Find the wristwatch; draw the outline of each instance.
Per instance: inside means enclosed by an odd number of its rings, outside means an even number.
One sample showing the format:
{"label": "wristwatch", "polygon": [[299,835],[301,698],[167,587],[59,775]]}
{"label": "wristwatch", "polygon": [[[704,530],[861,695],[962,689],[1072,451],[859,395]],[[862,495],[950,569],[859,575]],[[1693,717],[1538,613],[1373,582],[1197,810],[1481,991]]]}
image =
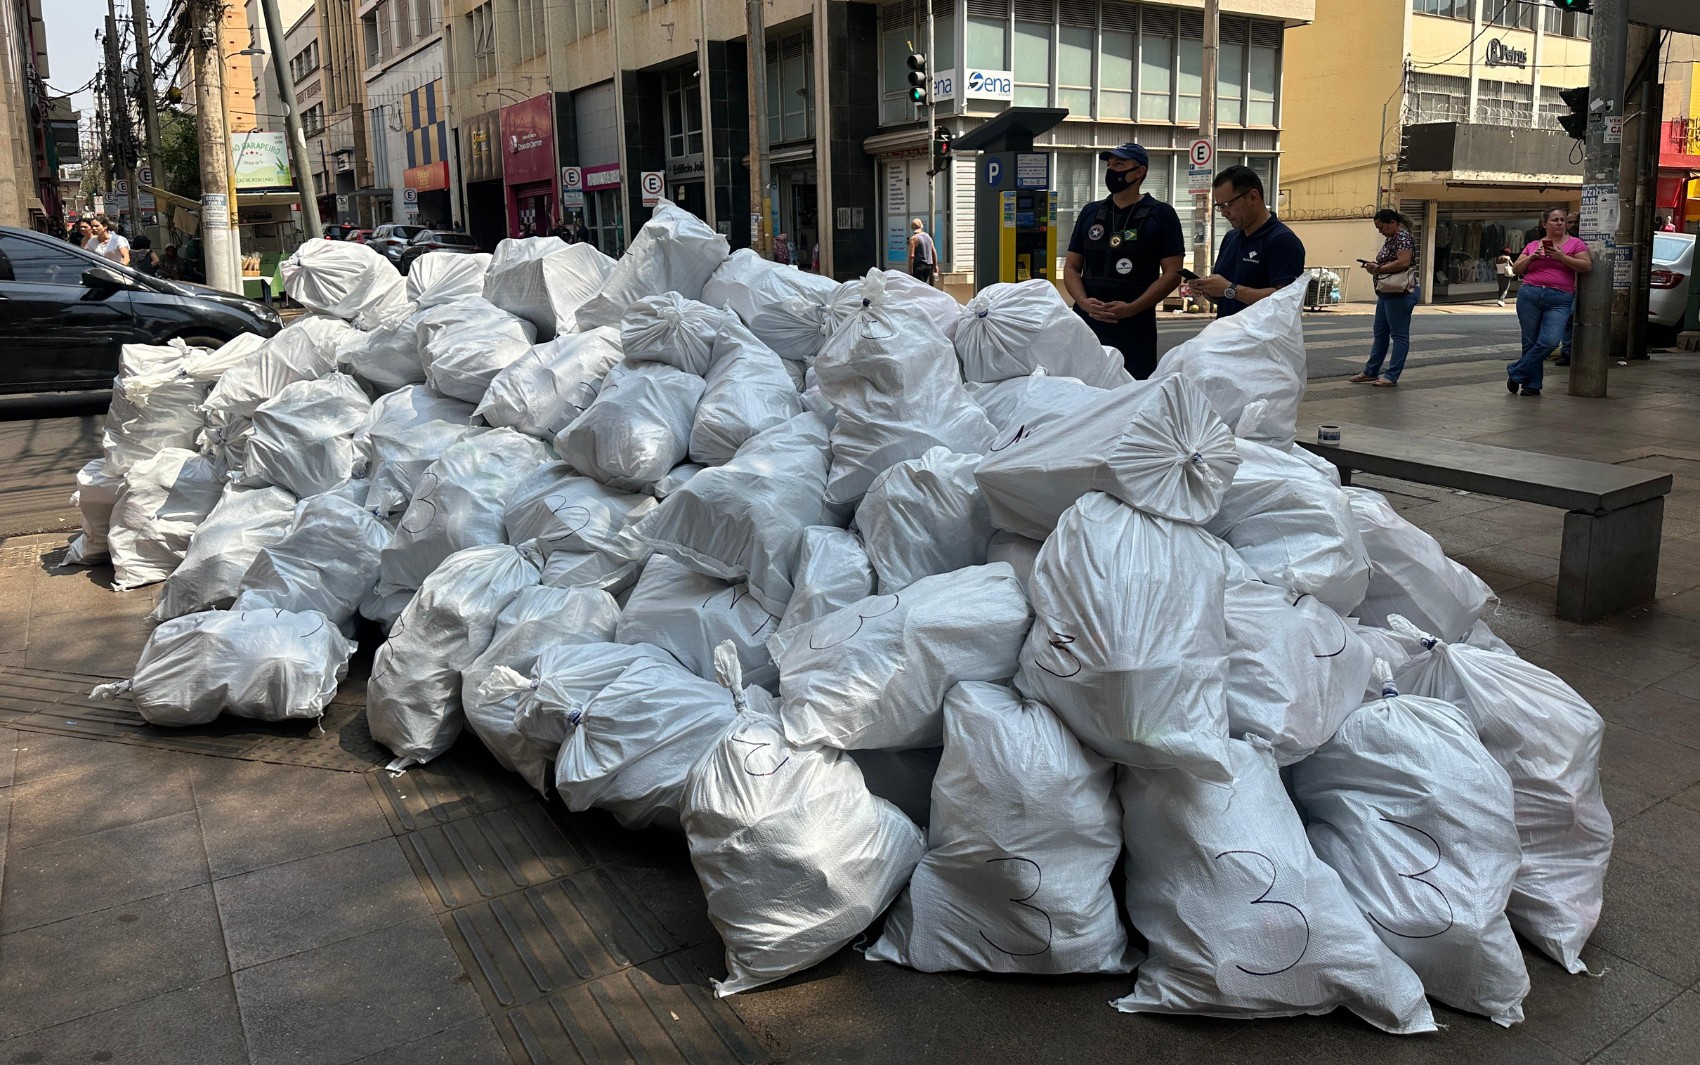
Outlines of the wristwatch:
{"label": "wristwatch", "polygon": [[1230,284],[1223,292],[1222,298],[1226,300],[1235,300],[1237,295],[1237,286]]}

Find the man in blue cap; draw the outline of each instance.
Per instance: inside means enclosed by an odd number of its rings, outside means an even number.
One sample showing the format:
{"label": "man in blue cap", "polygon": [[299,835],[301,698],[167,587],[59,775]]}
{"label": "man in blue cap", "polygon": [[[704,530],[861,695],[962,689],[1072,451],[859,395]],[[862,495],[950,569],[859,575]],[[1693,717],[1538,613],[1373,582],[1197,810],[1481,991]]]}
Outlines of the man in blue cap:
{"label": "man in blue cap", "polygon": [[1103,344],[1120,349],[1128,372],[1141,381],[1149,377],[1157,365],[1156,307],[1180,284],[1185,242],[1175,209],[1141,190],[1150,165],[1147,151],[1135,142],[1100,154],[1106,165],[1105,183],[1109,196],[1086,205],[1079,215],[1068,245],[1064,273],[1065,286],[1074,300],[1076,310]]}

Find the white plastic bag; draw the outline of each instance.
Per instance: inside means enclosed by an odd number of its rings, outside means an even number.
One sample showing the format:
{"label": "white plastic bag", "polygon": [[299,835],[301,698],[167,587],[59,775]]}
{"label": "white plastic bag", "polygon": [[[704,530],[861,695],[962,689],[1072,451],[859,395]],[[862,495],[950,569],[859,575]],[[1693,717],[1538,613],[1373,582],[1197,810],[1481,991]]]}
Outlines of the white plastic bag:
{"label": "white plastic bag", "polygon": [[897,462],[918,457],[936,445],[961,454],[982,454],[993,442],[994,432],[982,409],[970,399],[962,385],[953,348],[919,306],[905,300],[889,274],[875,270],[862,281],[863,307],[833,330],[814,365],[822,396],[834,406],[837,415],[832,431],[833,468],[826,498],[836,504],[855,504],[878,475]]}
{"label": "white plastic bag", "polygon": [[418,323],[432,309],[404,302],[387,312],[366,332],[353,331],[339,343],[336,352],[336,365],[375,393],[389,393],[409,385],[423,383],[426,379],[419,352]]}
{"label": "white plastic bag", "polygon": [[1102,397],[1105,390],[1070,377],[1051,376],[1040,369],[1030,375],[989,383],[968,383],[967,388],[971,396],[984,410],[997,431],[997,440],[1002,443],[1027,434],[1047,422],[1068,418]]}
{"label": "white plastic bag", "polygon": [[208,384],[182,371],[188,347],[180,341],[165,345],[122,344],[119,373],[114,379],[102,435],[102,445],[108,468],[121,476],[137,462],[150,458],[166,447],[192,448],[203,423],[199,407],[208,394]]}
{"label": "white plastic bag", "polygon": [[622,317],[620,324],[620,343],[627,357],[635,361],[660,362],[705,378],[714,360],[715,340],[723,324],[724,312],[670,291],[644,297],[632,303]]}
{"label": "white plastic bag", "polygon": [[[1597,711],[1555,674],[1517,657],[1422,635],[1432,651],[1398,678],[1401,690],[1454,704],[1468,715],[1486,749],[1510,776],[1515,795],[1515,817],[1523,854],[1507,906],[1512,928],[1573,973],[1586,971],[1579,954],[1598,922],[1613,838],[1613,822],[1601,794],[1598,766],[1604,723]],[[1394,618],[1394,629],[1414,632],[1407,619]]]}
{"label": "white plastic bag", "polygon": [[1346,494],[1371,566],[1370,584],[1354,615],[1365,623],[1386,628],[1392,615],[1402,615],[1422,630],[1452,640],[1464,638],[1495,594],[1478,576],[1448,557],[1434,537],[1401,517],[1380,494],[1360,488],[1346,488]]}
{"label": "white plastic bag", "polygon": [[660,362],[618,366],[603,383],[599,393],[584,413],[554,439],[557,453],[581,472],[612,487],[640,491],[666,475],[686,457],[695,408],[707,383],[701,378]]}
{"label": "white plastic bag", "polygon": [[229,607],[237,598],[243,577],[259,551],[284,537],[294,520],[298,500],[287,489],[276,487],[247,489],[232,485],[225,488],[219,501],[197,528],[181,565],[169,576],[149,619],[158,622],[196,612]]}
{"label": "white plastic bag", "polygon": [[711,920],[725,945],[728,978],[713,985],[721,997],[770,983],[821,962],[864,930],[896,898],[926,847],[919,828],[891,804],[870,794],[855,763],[840,750],[793,746],[762,711],[765,698],[756,691],[750,711],[740,713],[691,770],[679,813]]}
{"label": "white plastic bag", "polygon": [[805,528],[800,538],[793,573],[793,592],[778,627],[781,632],[807,623],[875,594],[875,576],[866,552],[856,533],[834,526],[819,525]]}
{"label": "white plastic bag", "polygon": [[94,459],[84,464],[76,476],[77,489],[70,498],[71,505],[78,507],[82,516],[81,532],[70,541],[63,565],[98,565],[111,560],[107,539],[115,503],[124,484],[124,478],[108,469],[105,459]]}
{"label": "white plastic bag", "polygon": [[489,385],[476,411],[489,425],[509,427],[544,440],[552,440],[582,414],[595,399],[605,376],[622,358],[618,335],[613,329],[598,329],[583,333],[563,333],[548,342],[538,344],[499,372]]}
{"label": "white plastic bag", "polygon": [[209,441],[216,450],[233,447],[255,409],[294,382],[319,379],[336,369],[339,347],[359,333],[339,319],[310,314],[292,322],[244,360],[224,372],[203,403]]}
{"label": "white plastic bag", "polygon": [[427,381],[440,393],[475,404],[481,402],[487,389],[500,371],[523,356],[537,340],[537,330],[532,324],[481,299],[470,299],[433,308],[419,317],[417,332],[419,352]]}
{"label": "white plastic bag", "polygon": [[883,593],[896,592],[922,578],[985,563],[993,530],[990,514],[973,475],[981,456],[954,454],[939,446],[917,458],[896,464],[877,477],[856,509],[855,521]]}
{"label": "white plastic bag", "polygon": [[895,749],[939,746],[943,739],[943,698],[953,686],[964,681],[1003,681],[1013,676],[1032,614],[1008,566],[986,565],[922,579],[899,593],[873,596],[804,625],[775,634],[768,643],[780,673],[780,722],[794,745],[825,744],[839,748]]}
{"label": "white plastic bag", "polygon": [[1299,405],[1306,387],[1307,371],[1301,313],[1309,276],[1308,272],[1288,286],[1230,316],[1212,320],[1199,334],[1164,353],[1151,379],[1154,383],[1170,376],[1183,376],[1197,385],[1220,418],[1230,426],[1239,426],[1242,412],[1248,405],[1261,400],[1268,402],[1268,411],[1260,422],[1245,433],[1249,438],[1284,449],[1295,441]]}
{"label": "white plastic bag", "polygon": [[928,849],[866,956],[931,972],[958,970],[1040,974],[1127,973],[1139,958],[1120,922],[1110,875],[1122,849],[1119,805],[1113,795],[1113,765],[1084,749],[1049,709],[996,684],[966,683],[953,687],[944,702],[945,747],[933,785],[933,813],[928,826]]}
{"label": "white plastic bag", "polygon": [[730,250],[726,238],[713,231],[700,218],[662,198],[596,293],[577,308],[576,319],[579,329],[587,330],[601,326],[618,326],[627,309],[642,297],[674,292],[687,299],[698,299],[707,280],[726,258]]}
{"label": "white plastic bag", "polygon": [[279,609],[296,612],[317,611],[328,617],[341,631],[349,632],[358,606],[372,590],[378,578],[381,552],[391,538],[389,528],[357,503],[337,493],[326,493],[300,501],[289,529],[275,541],[259,549],[241,579],[234,609]]}
{"label": "white plastic bag", "polygon": [[533,545],[472,547],[451,555],[428,577],[391,628],[388,640],[377,650],[367,691],[367,721],[373,738],[397,756],[388,768],[395,770],[431,760],[448,750],[460,733],[464,718],[461,696],[461,671],[473,664],[491,643],[498,615],[521,590],[537,584],[543,559]]}
{"label": "white plastic bag", "polygon": [[652,643],[669,651],[682,665],[706,679],[714,674],[714,649],[725,640],[734,643],[747,681],[766,688],[776,685],[778,671],[764,642],[780,619],[766,611],[745,586],[732,584],[694,572],[661,554],[649,559],[622,612],[617,638],[622,643]]}
{"label": "white plastic bag", "polygon": [[1452,1007],[1483,1015],[1506,1027],[1521,1021],[1530,980],[1505,910],[1520,855],[1510,779],[1486,752],[1462,710],[1441,701],[1401,695],[1389,682],[1382,697],[1353,712],[1332,739],[1292,769],[1292,785],[1316,853],[1335,870],[1384,943],[1412,967],[1431,996]]}
{"label": "white plastic bag", "polygon": [[1343,616],[1358,608],[1369,586],[1370,561],[1353,516],[1351,503],[1340,488],[1321,479],[1306,465],[1282,451],[1247,439],[1235,442],[1241,460],[1217,513],[1204,527],[1230,544],[1263,581],[1283,585],[1295,593],[1311,594]]}
{"label": "white plastic bag", "polygon": [[1069,417],[1025,427],[995,444],[975,472],[996,526],[1040,541],[1050,534],[1062,512],[1089,491],[1102,491],[1153,516],[1200,524],[1214,516],[1240,462],[1231,431],[1208,405],[1202,393],[1182,378],[1166,378],[1159,382],[1138,382],[1108,391]]}
{"label": "white plastic bag", "polygon": [[746,582],[749,591],[770,615],[781,617],[791,596],[793,565],[804,528],[831,523],[833,516],[822,499],[828,471],[827,425],[814,413],[804,413],[751,439],[729,463],[702,471],[633,526],[633,535],[692,569],[729,582]]}
{"label": "white plastic bag", "polygon": [[131,468],[114,504],[107,538],[115,575],[114,590],[126,590],[165,580],[181,563],[197,528],[217,504],[225,480],[212,460],[186,449],[168,448]]}
{"label": "white plastic bag", "polygon": [[993,284],[981,289],[963,308],[946,333],[955,346],[966,381],[993,382],[1026,376],[1041,368],[1049,374],[1075,378],[1099,388],[1114,388],[1133,380],[1120,358],[1111,358],[1089,326],[1064,302],[1055,285],[1045,277],[1022,282]]}
{"label": "white plastic bag", "polygon": [[561,333],[575,331],[577,310],[601,290],[615,268],[615,261],[587,243],[566,244],[557,238],[548,236],[499,241],[484,282],[483,299],[534,324],[539,338],[547,340]]}
{"label": "white plastic bag", "polygon": [[827,332],[827,307],[840,285],[828,277],[762,259],[757,252],[747,248],[732,252],[704,285],[701,299],[703,303],[732,310],[752,332],[783,359],[799,363],[814,358]]}
{"label": "white plastic bag", "polygon": [[492,255],[482,252],[469,254],[453,252],[429,251],[415,258],[410,265],[405,281],[406,299],[425,309],[483,295],[486,277],[492,262]]}
{"label": "white plastic bag", "polygon": [[689,447],[690,459],[707,467],[727,463],[747,441],[766,430],[788,421],[804,411],[803,402],[781,359],[731,314],[723,314],[721,326],[714,340],[713,363],[706,376],[706,387],[695,412]]}
{"label": "white plastic bag", "polygon": [[513,728],[522,738],[553,759],[593,697],[638,661],[675,661],[668,651],[648,643],[587,642],[555,642],[541,650],[534,665],[525,672],[502,666],[493,668],[479,687],[481,700],[515,699]]}
{"label": "white plastic bag", "polygon": [[547,557],[541,583],[552,586],[586,586],[617,594],[632,585],[651,551],[631,535],[629,525],[657,506],[654,497],[620,492],[572,472],[564,461],[540,465],[516,486],[503,514],[506,541],[515,544],[535,539]]}
{"label": "white plastic bag", "polygon": [[367,461],[367,477],[371,484],[366,505],[379,515],[401,514],[411,500],[418,482],[428,468],[452,445],[484,430],[472,427],[473,409],[470,404],[441,395],[426,385],[408,385],[379,398],[371,404],[368,420],[356,436]]}
{"label": "white plastic bag", "polygon": [[289,297],[313,311],[348,321],[374,320],[392,305],[404,299],[404,278],[382,254],[367,245],[344,241],[308,239],[279,267]]}
{"label": "white plastic bag", "polygon": [[366,464],[355,434],[367,426],[373,405],[352,378],[339,372],[317,380],[298,382],[285,387],[277,396],[254,411],[242,469],[242,483],[250,485],[278,485],[303,498],[331,490],[361,472]]}
{"label": "white plastic bag", "polygon": [[1067,511],[1040,552],[1028,588],[1036,618],[1022,650],[1017,685],[1024,695],[1049,705],[1090,749],[1116,762],[1145,768],[1181,770],[1206,782],[1228,783],[1226,685],[1228,649],[1223,612],[1227,548],[1197,526],[1153,517],[1100,493],[1089,493]]}
{"label": "white plastic bag", "polygon": [[519,775],[541,794],[546,793],[548,781],[547,761],[554,757],[560,743],[540,744],[520,732],[516,718],[525,689],[517,691],[494,684],[486,691],[485,683],[499,667],[528,675],[548,648],[570,643],[602,643],[612,641],[620,610],[608,593],[588,588],[555,588],[538,586],[523,588],[497,617],[492,638],[486,650],[462,672],[462,702],[469,725],[500,764]]}
{"label": "white plastic bag", "polygon": [[1269,753],[1237,739],[1227,745],[1232,787],[1207,784],[1183,772],[1122,769],[1117,776],[1127,860],[1126,903],[1128,916],[1149,942],[1150,958],[1139,966],[1134,992],[1114,1004],[1121,1011],[1200,1015],[1235,1019],[1325,1014],[1342,1005],[1382,1031],[1404,1035],[1436,1029],[1418,976],[1380,941],[1335,871],[1316,857]]}
{"label": "white plastic bag", "polygon": [[143,718],[150,724],[173,727],[208,724],[222,713],[263,721],[319,718],[337,690],[354,647],[324,616],[311,612],[215,610],[191,614],[164,622],[152,632],[140,655],[132,679],[96,687],[89,695],[95,699],[114,699],[128,694]]}
{"label": "white plastic bag", "polygon": [[1001,530],[995,532],[987,546],[986,561],[1010,564],[1025,593],[1030,587],[1031,576],[1043,543]]}

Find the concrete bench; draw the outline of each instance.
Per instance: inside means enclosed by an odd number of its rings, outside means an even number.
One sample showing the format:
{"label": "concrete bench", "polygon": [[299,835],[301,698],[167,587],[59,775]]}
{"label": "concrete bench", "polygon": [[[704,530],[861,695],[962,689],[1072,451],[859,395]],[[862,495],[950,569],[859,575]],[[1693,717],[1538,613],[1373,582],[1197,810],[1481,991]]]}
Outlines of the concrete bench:
{"label": "concrete bench", "polygon": [[1652,599],[1655,595],[1665,496],[1672,490],[1672,474],[1343,423],[1340,444],[1303,443],[1307,450],[1337,466],[1346,485],[1355,471],[1565,509],[1557,600],[1558,617],[1586,623]]}

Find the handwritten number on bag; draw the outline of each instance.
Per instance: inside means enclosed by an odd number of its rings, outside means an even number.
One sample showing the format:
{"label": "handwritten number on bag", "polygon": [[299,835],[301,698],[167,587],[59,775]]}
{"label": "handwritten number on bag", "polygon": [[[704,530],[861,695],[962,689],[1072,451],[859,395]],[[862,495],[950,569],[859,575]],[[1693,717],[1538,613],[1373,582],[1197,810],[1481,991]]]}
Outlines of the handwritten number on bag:
{"label": "handwritten number on bag", "polygon": [[1067,655],[1073,662],[1073,669],[1067,672],[1060,672],[1051,669],[1042,662],[1037,662],[1040,668],[1058,678],[1065,679],[1078,675],[1084,668],[1083,664],[1070,647],[1076,640],[1075,635],[1059,634],[1052,635],[1048,641],[1049,646],[1060,655]]}
{"label": "handwritten number on bag", "polygon": [[746,754],[742,762],[742,768],[745,773],[752,776],[771,776],[775,774],[789,762],[789,754],[776,765],[769,769],[759,770],[752,767],[751,759],[757,756],[762,750],[774,746],[769,742],[757,742],[736,737],[731,737],[732,742],[751,748]]}
{"label": "handwritten number on bag", "polygon": [[1026,424],[1021,424],[1008,441],[995,445],[990,448],[991,453],[999,452],[1027,438],[1031,435],[1029,428]]}
{"label": "handwritten number on bag", "polygon": [[1305,941],[1297,956],[1284,967],[1268,970],[1256,970],[1248,968],[1236,962],[1235,967],[1246,974],[1256,976],[1274,976],[1288,971],[1296,966],[1303,958],[1308,950],[1311,934],[1309,922],[1302,909],[1291,903],[1269,897],[1276,887],[1278,868],[1275,862],[1265,854],[1252,850],[1228,850],[1215,855],[1216,861],[1231,855],[1245,855],[1257,857],[1269,865],[1269,882],[1260,895],[1248,903],[1253,906],[1263,905],[1285,907],[1298,916],[1305,929]]}
{"label": "handwritten number on bag", "polygon": [[[829,631],[825,632],[821,631],[824,626],[817,625],[811,632],[808,646],[814,650],[825,650],[847,642],[859,634],[867,621],[889,614],[897,609],[902,601],[898,595],[881,595],[869,598],[866,613],[860,608],[861,604],[857,604],[856,623],[851,631],[840,637]],[[848,606],[845,610],[853,609]]]}
{"label": "handwritten number on bag", "polygon": [[[754,599],[746,585],[737,585],[725,590],[728,600],[725,609],[730,613],[735,611],[744,599],[749,598],[751,604],[755,606],[762,616],[762,620],[751,629],[748,634],[751,639],[755,638],[767,627],[778,622],[780,618],[767,611]],[[716,591],[703,601],[702,608],[706,610],[722,592]]]}
{"label": "handwritten number on bag", "polygon": [[1002,862],[1021,863],[1026,866],[1031,866],[1034,876],[1034,887],[1027,894],[1009,899],[1014,904],[1039,915],[1045,921],[1044,945],[1033,951],[1013,951],[995,942],[983,930],[978,933],[986,943],[1000,952],[1013,957],[1032,957],[1049,952],[1054,932],[1054,926],[1050,914],[1028,902],[1037,895],[1042,885],[1042,867],[1031,859],[1016,857],[987,859],[987,865]]}
{"label": "handwritten number on bag", "polygon": [[1455,922],[1455,913],[1449,899],[1441,888],[1425,877],[1438,868],[1442,861],[1442,848],[1434,837],[1421,828],[1382,816],[1381,821],[1423,836],[1434,849],[1434,861],[1425,868],[1413,873],[1398,873],[1398,878],[1423,885],[1439,897],[1446,910],[1445,925],[1436,931],[1426,932],[1403,932],[1392,928],[1366,911],[1366,916],[1379,927],[1393,935],[1409,939],[1423,939],[1436,937],[1450,930]]}
{"label": "handwritten number on bag", "polygon": [[[1344,653],[1349,643],[1350,636],[1344,621],[1333,609],[1319,611],[1319,613],[1331,618],[1340,626],[1341,634],[1341,646],[1332,652],[1322,653],[1313,652],[1313,658],[1332,658]],[[1312,598],[1311,593],[1301,593],[1294,598],[1291,605],[1295,607],[1306,598]]]}

